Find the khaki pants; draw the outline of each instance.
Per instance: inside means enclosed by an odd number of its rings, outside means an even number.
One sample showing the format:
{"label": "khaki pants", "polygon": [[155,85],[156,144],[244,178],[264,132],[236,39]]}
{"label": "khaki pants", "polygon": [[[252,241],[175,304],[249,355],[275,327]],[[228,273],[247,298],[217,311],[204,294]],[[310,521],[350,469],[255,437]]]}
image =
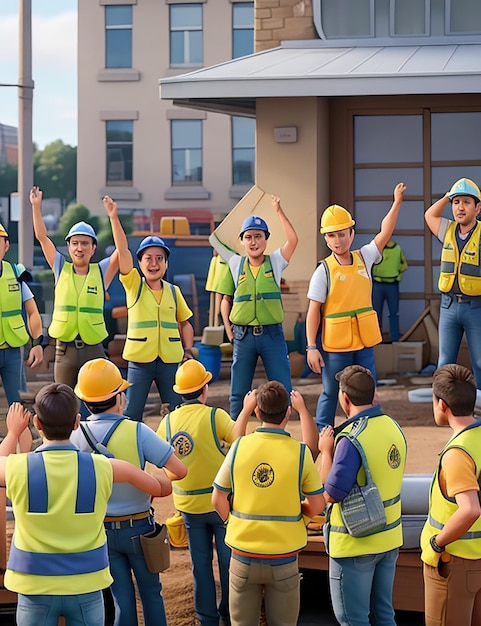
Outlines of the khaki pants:
{"label": "khaki pants", "polygon": [[97,358],[106,358],[104,349],[102,344],[90,345],[77,342],[77,348],[74,341],[67,343],[57,340],[56,345],[54,371],[54,379],[56,383],[63,383],[74,388],[77,382],[78,372],[82,365],[88,361]]}
{"label": "khaki pants", "polygon": [[260,617],[262,597],[264,597],[266,619],[269,626],[296,626],[300,607],[300,577],[297,560],[283,565],[270,565],[271,559],[265,559],[265,563],[257,562],[246,564],[232,557],[230,563],[229,605],[231,626],[258,626]]}
{"label": "khaki pants", "polygon": [[423,568],[425,587],[425,620],[426,626],[481,626],[481,560],[470,560],[450,555],[449,562],[440,561],[438,568],[424,564]]}

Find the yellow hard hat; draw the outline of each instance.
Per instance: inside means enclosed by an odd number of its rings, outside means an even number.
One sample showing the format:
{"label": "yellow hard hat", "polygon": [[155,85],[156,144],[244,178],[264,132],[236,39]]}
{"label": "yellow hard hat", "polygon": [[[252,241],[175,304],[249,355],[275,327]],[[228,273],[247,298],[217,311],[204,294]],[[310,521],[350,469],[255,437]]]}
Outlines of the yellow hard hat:
{"label": "yellow hard hat", "polygon": [[182,364],[178,369],[176,373],[173,389],[178,394],[183,395],[195,392],[203,388],[212,378],[212,374],[206,370],[202,363],[194,359],[189,359]]}
{"label": "yellow hard hat", "polygon": [[341,206],[335,204],[326,208],[321,217],[321,226],[320,230],[321,234],[329,233],[346,229],[354,226],[355,222],[350,213],[346,209]]}
{"label": "yellow hard hat", "polygon": [[87,362],[80,368],[78,376],[78,381],[73,392],[82,400],[93,403],[105,401],[123,391],[132,384],[122,378],[120,371],[116,365],[107,359],[101,358],[97,358]]}
{"label": "yellow hard hat", "polygon": [[9,236],[6,230],[2,224],[0,222],[0,237],[4,237],[8,238]]}
{"label": "yellow hard hat", "polygon": [[449,199],[451,200],[455,197],[461,195],[466,195],[474,197],[479,203],[481,200],[481,193],[479,187],[470,179],[466,178],[462,178],[454,183],[450,190],[449,195]]}

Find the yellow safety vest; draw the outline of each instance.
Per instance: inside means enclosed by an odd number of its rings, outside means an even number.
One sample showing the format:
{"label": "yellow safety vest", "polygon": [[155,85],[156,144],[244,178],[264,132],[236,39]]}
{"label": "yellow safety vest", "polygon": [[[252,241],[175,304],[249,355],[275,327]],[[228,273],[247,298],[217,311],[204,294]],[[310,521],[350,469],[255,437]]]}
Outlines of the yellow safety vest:
{"label": "yellow safety vest", "polygon": [[230,319],[234,324],[243,325],[257,324],[262,325],[268,325],[282,322],[284,318],[280,287],[275,280],[269,256],[265,256],[265,259],[255,279],[253,275],[247,257],[242,257],[239,268],[239,272],[230,315]]}
{"label": "yellow safety vest", "polygon": [[444,240],[442,249],[440,271],[438,286],[439,290],[444,293],[450,292],[453,287],[456,276],[457,278],[460,292],[468,296],[477,296],[481,295],[481,276],[480,245],[481,223],[477,222],[476,227],[466,242],[460,254],[459,253],[456,237],[456,222],[451,222],[448,227]]}
{"label": "yellow safety vest", "polygon": [[7,495],[12,501],[16,524],[5,577],[5,586],[12,591],[24,594],[68,595],[88,593],[108,587],[112,582],[109,567],[106,536],[103,522],[112,487],[112,466],[104,456],[79,452],[72,444],[64,446],[45,446],[27,454],[9,455],[6,464]]}
{"label": "yellow safety vest", "polygon": [[[368,417],[366,427],[356,436],[366,456],[372,478],[378,489],[385,508],[386,520],[386,528],[378,533],[364,537],[353,537],[349,535],[342,519],[340,503],[332,503],[330,512],[329,555],[334,558],[352,557],[385,552],[401,546],[403,541],[401,519],[401,504],[400,497],[406,457],[406,441],[398,424],[387,415]],[[362,465],[356,478],[360,485],[366,484],[366,477]],[[348,432],[355,427],[355,420],[341,432]]]}
{"label": "yellow safety vest", "polygon": [[176,454],[188,467],[188,473],[184,479],[173,481],[173,496],[175,508],[186,513],[198,514],[210,512],[214,510],[212,502],[213,481],[225,457],[221,442],[217,436],[216,427],[216,409],[197,402],[183,405],[166,416],[159,426],[157,433],[174,447]]}
{"label": "yellow safety vest", "polygon": [[[430,494],[429,515],[421,534],[421,546],[424,550],[432,535],[438,534],[447,522],[458,509],[456,502],[454,497],[445,496],[441,490],[439,478],[441,467],[442,459],[447,450],[454,448],[459,448],[465,451],[474,461],[476,470],[476,477],[479,481],[481,470],[481,429],[478,421],[450,439],[440,454],[437,468],[432,481]],[[446,552],[455,556],[472,560],[481,560],[481,516],[460,539],[446,545]]]}
{"label": "yellow safety vest", "polygon": [[55,298],[52,319],[49,329],[50,336],[64,342],[72,342],[78,335],[87,345],[95,345],[100,343],[108,336],[104,318],[104,287],[100,268],[97,263],[91,263],[80,294],[76,292],[74,280],[73,263],[65,262],[60,273],[58,281],[55,287]]}
{"label": "yellow safety vest", "polygon": [[1,318],[0,331],[0,345],[6,343],[11,347],[19,347],[25,345],[29,338],[25,323],[22,314],[22,288],[12,265],[6,261],[2,261],[2,271],[0,279],[0,314]]}
{"label": "yellow safety vest", "polygon": [[166,363],[180,363],[184,353],[177,318],[177,287],[162,280],[162,294],[160,304],[158,304],[153,294],[142,277],[140,289],[133,302],[129,301],[129,293],[127,304],[129,308],[127,336],[123,352],[123,358],[128,361],[143,363],[150,363],[159,357]]}
{"label": "yellow safety vest", "polygon": [[275,434],[267,429],[261,429],[250,435],[240,438],[233,444],[235,448],[231,469],[233,497],[231,513],[226,533],[226,543],[233,549],[250,554],[269,555],[289,554],[300,550],[307,544],[307,533],[301,510],[302,488],[301,482],[306,451],[305,445],[284,434]]}
{"label": "yellow safety vest", "polygon": [[352,251],[353,264],[349,265],[340,265],[333,254],[322,261],[325,266],[328,279],[328,294],[322,309],[322,345],[324,350],[328,352],[350,352],[373,346],[381,342],[382,338],[377,315],[372,306],[372,284],[362,257],[359,251]]}

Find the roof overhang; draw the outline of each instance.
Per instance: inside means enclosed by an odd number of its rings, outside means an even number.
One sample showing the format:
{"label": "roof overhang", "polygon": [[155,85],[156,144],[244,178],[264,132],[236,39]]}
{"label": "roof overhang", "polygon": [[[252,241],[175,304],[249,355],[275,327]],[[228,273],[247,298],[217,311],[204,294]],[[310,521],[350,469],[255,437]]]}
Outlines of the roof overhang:
{"label": "roof overhang", "polygon": [[283,42],[280,47],[233,60],[178,76],[160,79],[160,97],[184,106],[230,113],[253,114],[255,110],[255,98],[286,97],[469,93],[481,93],[481,44],[478,36],[474,42],[457,42],[444,39],[440,43],[420,44],[410,40],[397,45],[371,45],[364,41],[362,45],[349,46],[317,40]]}

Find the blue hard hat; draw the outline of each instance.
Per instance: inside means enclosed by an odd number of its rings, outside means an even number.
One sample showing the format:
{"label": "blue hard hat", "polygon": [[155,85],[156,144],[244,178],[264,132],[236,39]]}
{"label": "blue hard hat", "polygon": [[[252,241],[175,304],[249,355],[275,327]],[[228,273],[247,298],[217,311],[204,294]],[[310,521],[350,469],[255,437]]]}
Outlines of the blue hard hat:
{"label": "blue hard hat", "polygon": [[144,250],[149,247],[159,247],[163,249],[166,254],[166,258],[168,258],[170,254],[170,250],[165,243],[160,237],[156,236],[146,236],[141,242],[136,252],[136,256],[140,261],[140,253]]}
{"label": "blue hard hat", "polygon": [[451,200],[455,197],[461,195],[466,195],[474,197],[478,201],[476,202],[481,202],[481,193],[479,187],[470,179],[466,178],[462,178],[454,183],[449,192],[449,199]]}
{"label": "blue hard hat", "polygon": [[240,237],[248,230],[260,230],[266,232],[266,239],[269,239],[270,234],[267,223],[259,216],[251,215],[245,219],[243,223],[241,228]]}
{"label": "blue hard hat", "polygon": [[75,224],[71,227],[68,233],[65,238],[66,241],[69,241],[70,238],[76,235],[85,235],[91,237],[97,245],[97,236],[92,226],[83,221]]}

